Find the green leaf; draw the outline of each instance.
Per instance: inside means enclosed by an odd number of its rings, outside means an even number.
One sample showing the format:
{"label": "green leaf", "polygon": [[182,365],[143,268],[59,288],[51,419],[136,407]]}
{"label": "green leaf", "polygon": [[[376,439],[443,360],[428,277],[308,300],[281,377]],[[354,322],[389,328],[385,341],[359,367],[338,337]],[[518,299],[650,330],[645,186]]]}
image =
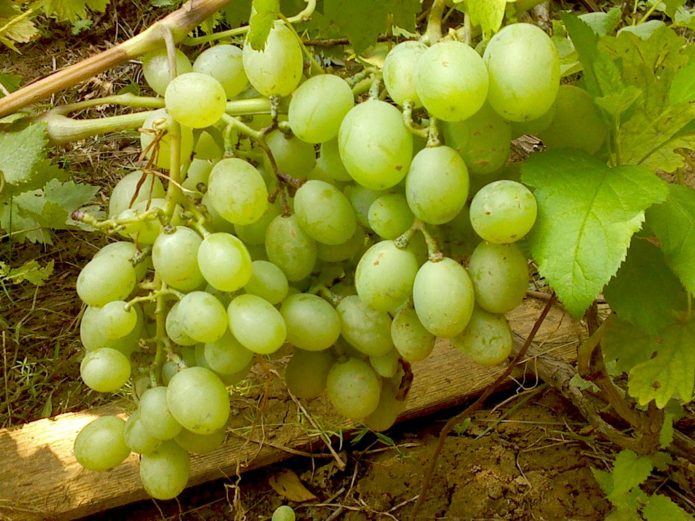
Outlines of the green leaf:
{"label": "green leaf", "polygon": [[605,360],[613,365],[613,374],[618,375],[625,373],[629,373],[632,368],[641,363],[649,360],[654,350],[649,346],[645,349],[644,347],[646,335],[643,331],[630,323],[617,317],[611,317],[606,327],[606,331],[602,343],[602,348]]}
{"label": "green leaf", "polygon": [[695,190],[684,186],[670,185],[667,201],[650,209],[647,213],[647,221],[659,240],[667,263],[680,279],[683,284],[691,294],[695,294]]}
{"label": "green leaf", "polygon": [[0,18],[11,18],[17,11],[17,7],[12,0],[0,0]]}
{"label": "green leaf", "polygon": [[18,268],[13,268],[3,262],[0,262],[0,280],[16,284],[26,281],[37,286],[43,285],[48,278],[52,275],[55,262],[51,261],[42,268],[37,261],[33,259],[28,261]]}
{"label": "green leaf", "polygon": [[253,49],[258,50],[264,49],[268,35],[274,23],[278,18],[280,11],[279,0],[253,0],[252,14],[250,21],[250,27],[248,35],[248,41]]}
{"label": "green leaf", "polygon": [[111,0],[86,0],[86,4],[89,9],[93,11],[100,12],[104,12],[106,8],[110,1]]}
{"label": "green leaf", "polygon": [[573,43],[584,70],[584,81],[588,91],[595,96],[602,95],[593,67],[594,60],[597,56],[597,46],[599,38],[590,25],[572,13],[568,12],[561,12],[561,18]]}
{"label": "green leaf", "polygon": [[23,15],[23,13],[17,8],[16,15],[9,19],[4,19],[0,20],[0,24],[5,28],[0,34],[0,39],[7,46],[16,51],[14,43],[26,43],[37,37],[40,33],[31,18]]}
{"label": "green leaf", "polygon": [[612,469],[613,487],[607,498],[613,502],[621,496],[629,493],[631,489],[635,488],[648,479],[654,465],[648,456],[640,456],[630,450],[622,450],[616,457],[613,470]]}
{"label": "green leaf", "polygon": [[498,31],[501,26],[504,17],[507,0],[466,0],[466,7],[472,24],[481,27],[485,39],[489,39],[494,33]]}
{"label": "green leaf", "polygon": [[[18,75],[9,73],[0,73],[0,84],[9,92],[13,92],[18,89],[21,84],[22,77]],[[4,97],[4,93],[0,92],[0,97]]]}
{"label": "green leaf", "polygon": [[613,32],[620,23],[622,15],[622,10],[618,7],[613,7],[607,12],[593,12],[582,14],[578,18],[590,26],[593,31],[599,36],[604,36]]}
{"label": "green leaf", "polygon": [[229,25],[233,28],[235,28],[247,23],[250,17],[252,0],[235,0],[230,2],[223,8],[222,12],[227,23]]}
{"label": "green leaf", "polygon": [[616,275],[604,290],[604,295],[611,308],[620,317],[642,331],[653,334],[667,324],[673,321],[676,312],[684,311],[687,307],[687,294],[678,279],[669,268],[660,249],[643,238],[633,237],[626,259]]}
{"label": "green leaf", "polygon": [[674,105],[695,101],[695,62],[692,62],[678,71],[673,78],[669,93],[669,104]]}
{"label": "green leaf", "polygon": [[33,124],[17,132],[6,132],[0,133],[0,169],[5,177],[5,182],[11,185],[20,185],[29,181],[35,168],[46,157],[44,148],[47,142],[46,128],[45,124]]}
{"label": "green leaf", "polygon": [[653,357],[635,366],[630,370],[628,378],[628,391],[631,396],[635,397],[640,405],[645,405],[653,399],[657,406],[662,408],[673,398],[679,398],[686,403],[692,399],[695,375],[695,319],[687,322],[675,322],[659,331],[656,335],[645,336],[640,339],[636,339],[637,344],[634,348],[656,353]]}
{"label": "green leaf", "polygon": [[695,132],[688,130],[688,124],[692,122],[695,117],[695,103],[690,103],[669,107],[656,117],[651,117],[644,111],[637,111],[632,118],[621,126],[616,138],[620,152],[620,161],[624,164],[638,164],[646,167],[653,171],[673,172],[684,165],[685,161],[684,157],[675,150],[682,149],[695,149]]}
{"label": "green leaf", "polygon": [[521,181],[536,188],[535,194],[538,204],[538,218],[529,238],[532,253],[541,273],[556,292],[570,314],[579,317],[617,271],[625,257],[631,237],[641,226],[646,208],[665,199],[667,194],[666,184],[644,168],[632,166],[609,168],[597,159],[577,151],[559,150],[531,156],[522,167]]}
{"label": "green leaf", "polygon": [[649,497],[648,501],[642,512],[646,521],[692,521],[692,517],[678,506],[668,497],[660,494],[656,494]]}
{"label": "green leaf", "polygon": [[69,214],[80,207],[88,203],[94,196],[99,188],[91,185],[76,183],[72,181],[63,182],[53,179],[44,187],[45,199],[47,202],[52,203],[61,208]]}

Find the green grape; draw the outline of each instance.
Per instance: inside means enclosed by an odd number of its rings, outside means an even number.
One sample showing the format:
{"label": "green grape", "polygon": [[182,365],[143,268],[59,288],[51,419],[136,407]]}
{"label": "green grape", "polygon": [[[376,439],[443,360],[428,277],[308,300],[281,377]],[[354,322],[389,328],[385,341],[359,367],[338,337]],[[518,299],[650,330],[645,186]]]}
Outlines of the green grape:
{"label": "green grape", "polygon": [[406,175],[412,158],[413,141],[412,135],[405,126],[400,111],[388,103],[377,100],[370,100],[359,104],[351,109],[342,121],[339,132],[339,146],[340,156],[347,171],[354,180],[361,185],[372,190],[383,190],[397,185]]}
{"label": "green grape", "polygon": [[215,450],[222,445],[226,437],[226,428],[222,428],[209,434],[198,434],[184,429],[173,439],[177,444],[187,452],[197,454],[206,454]]}
{"label": "green grape", "polygon": [[179,303],[177,302],[172,306],[167,315],[165,321],[165,331],[169,339],[176,344],[182,346],[189,346],[194,345],[198,342],[189,336],[185,331],[185,318],[179,311]]}
{"label": "green grape", "polygon": [[130,450],[139,454],[144,454],[152,452],[161,444],[161,440],[157,439],[148,432],[140,419],[140,412],[138,408],[127,419],[124,430],[124,439],[125,443]]}
{"label": "green grape", "polygon": [[266,231],[266,250],[269,261],[277,265],[285,274],[288,280],[292,282],[302,280],[312,272],[316,263],[317,251],[316,243],[300,226],[295,216],[286,216],[278,215],[271,221]]}
{"label": "green grape", "polygon": [[[141,395],[139,406],[140,416],[140,420],[148,433],[152,436],[160,440],[166,440],[173,439],[181,431],[182,426],[174,417],[171,413],[167,401],[167,387],[159,386],[147,390]],[[180,373],[177,373],[171,377],[169,384],[175,375]]]}
{"label": "green grape", "polygon": [[376,199],[382,195],[382,192],[368,189],[360,185],[351,184],[346,186],[344,189],[344,193],[348,198],[352,205],[355,212],[358,223],[367,228],[369,227],[368,213],[371,206]]}
{"label": "green grape", "polygon": [[[292,135],[286,134],[279,130],[274,130],[265,137],[268,146],[274,158],[277,169],[280,173],[285,174],[298,179],[306,179],[309,173],[314,167],[316,163],[316,155],[313,145],[305,142]],[[268,164],[266,169],[273,171],[272,165]]]}
{"label": "green grape", "polygon": [[242,58],[242,50],[235,46],[224,44],[218,44],[203,51],[195,60],[193,64],[193,71],[206,74],[216,79],[223,86],[227,99],[231,99],[235,97],[248,87],[248,81],[243,67]]}
{"label": "green grape", "polygon": [[423,221],[430,224],[442,224],[452,220],[464,206],[469,192],[469,180],[467,167],[460,155],[453,149],[447,146],[439,146],[431,148],[425,148],[414,157],[406,179],[406,188],[405,192],[408,204],[414,215]]}
{"label": "green grape", "polygon": [[251,85],[262,95],[267,97],[276,96],[286,96],[290,94],[296,89],[300,82],[303,70],[303,53],[299,42],[293,31],[283,21],[275,20],[262,50],[254,50],[249,43],[245,42],[242,56],[244,69]]}
{"label": "green grape", "polygon": [[341,244],[350,239],[355,232],[357,223],[354,211],[347,197],[334,186],[326,182],[315,180],[306,181],[297,191],[294,200],[295,215],[298,223],[305,232],[313,239],[320,243],[331,245]]}
{"label": "green grape", "polygon": [[487,66],[490,80],[488,101],[494,110],[507,120],[519,122],[537,119],[549,110],[554,103],[560,83],[560,60],[555,45],[547,34],[537,26],[526,23],[516,23],[504,27],[492,37],[485,50],[483,60]]}
{"label": "green grape", "polygon": [[389,95],[394,102],[401,106],[408,102],[415,108],[423,106],[415,87],[418,60],[427,49],[426,45],[418,41],[404,41],[393,47],[386,56],[383,66],[383,77],[384,85]]}
{"label": "green grape", "polygon": [[413,287],[413,297],[414,307],[418,317],[424,328],[434,335],[444,337],[452,337],[460,333],[466,327],[473,311],[474,303],[474,289],[468,273],[460,264],[449,258],[445,258],[438,262],[427,261],[418,271]]}
{"label": "green grape", "polygon": [[435,344],[435,336],[426,329],[420,321],[414,309],[410,307],[402,307],[395,315],[392,322],[391,331],[392,340],[396,350],[405,361],[412,362],[423,360],[429,356],[433,349]]}
{"label": "green grape", "polygon": [[88,305],[100,307],[112,301],[126,299],[135,287],[136,277],[134,268],[128,260],[119,257],[102,255],[96,256],[83,267],[78,276],[76,283],[76,290],[81,300]]}
{"label": "green grape", "polygon": [[295,521],[296,518],[294,510],[289,506],[285,505],[281,505],[273,512],[272,516],[271,521]]}
{"label": "green grape", "polygon": [[358,296],[365,304],[378,311],[390,311],[404,303],[411,295],[413,282],[418,269],[418,262],[410,250],[398,248],[393,241],[381,241],[368,249],[359,261],[355,273],[355,284]]}
{"label": "green grape", "polygon": [[189,72],[180,75],[173,79],[167,87],[165,94],[165,107],[170,116],[182,125],[193,128],[204,128],[214,124],[222,117],[226,108],[226,95],[221,83],[211,76],[196,72]]}
{"label": "green grape", "polygon": [[125,422],[116,416],[103,416],[94,420],[82,428],[75,439],[73,448],[76,459],[84,468],[94,471],[105,471],[117,466],[123,462],[130,455],[130,450],[125,443],[124,438]]}
{"label": "green grape", "polygon": [[608,136],[608,130],[602,118],[599,110],[593,102],[591,95],[585,89],[572,85],[562,85],[559,89],[554,107],[554,115],[548,127],[538,134],[549,149],[560,148],[573,148],[583,150],[592,155],[598,153]]}
{"label": "green grape", "polygon": [[372,204],[369,209],[368,215],[369,227],[378,235],[384,239],[395,239],[409,229],[412,225],[414,220],[414,216],[403,193],[390,193],[379,196]]}
{"label": "green grape", "polygon": [[532,135],[537,136],[546,129],[551,123],[555,114],[555,102],[549,110],[539,117],[528,121],[516,122],[511,122],[512,134],[513,139],[523,135]]}
{"label": "green grape", "polygon": [[334,138],[321,144],[316,165],[310,174],[311,179],[313,174],[316,178],[323,178],[343,182],[351,181],[352,179],[346,169],[340,157],[339,150],[338,139]]}
{"label": "green grape", "polygon": [[107,303],[99,310],[98,317],[102,329],[102,333],[107,339],[112,340],[124,337],[134,330],[138,320],[137,312],[134,307],[128,307],[125,301],[119,300]]}
{"label": "green grape", "polygon": [[167,406],[172,416],[186,429],[198,434],[209,434],[226,426],[230,411],[230,402],[228,393],[224,385],[216,374],[208,369],[201,367],[192,367],[180,371],[172,377],[167,387]]}
{"label": "green grape", "polygon": [[507,180],[501,180],[490,183],[478,191],[471,202],[470,211],[470,218],[473,229],[484,240],[498,244],[515,242],[525,236],[531,229],[535,222],[537,214],[537,204],[534,196],[525,186],[518,182]]}
{"label": "green grape", "polygon": [[103,347],[101,348],[87,352],[80,365],[80,374],[82,379],[87,386],[96,391],[104,393],[117,391],[130,379],[131,367],[128,357],[121,352],[111,348]]}
{"label": "green grape", "polygon": [[252,271],[251,256],[242,242],[236,237],[227,233],[218,232],[208,235],[201,243],[197,253],[198,265],[203,276],[210,285],[219,291],[232,292],[242,287],[250,280]]}
{"label": "green grape", "polygon": [[295,396],[301,399],[312,399],[320,396],[326,388],[326,380],[329,372],[335,361],[334,355],[331,350],[315,351],[305,351],[300,349],[296,349],[285,369],[285,381],[288,388]]}
{"label": "green grape", "polygon": [[280,311],[287,328],[287,342],[299,348],[310,351],[318,351],[327,349],[333,345],[340,335],[341,329],[340,319],[333,306],[321,297],[311,294],[299,293],[287,297],[282,304]]}
{"label": "green grape", "polygon": [[377,356],[387,354],[393,347],[390,334],[391,326],[391,319],[388,313],[371,308],[356,295],[351,295],[343,298],[336,308],[341,320],[341,334],[348,343],[359,351],[369,356]]}
{"label": "green grape", "polygon": [[117,217],[121,212],[131,207],[136,203],[153,198],[164,197],[165,193],[161,180],[153,175],[144,174],[141,170],[136,170],[123,176],[113,188],[109,202],[109,207],[108,214],[109,218]]}
{"label": "green grape", "polygon": [[[173,120],[167,113],[166,109],[159,109],[154,111],[147,117],[143,123],[140,135],[140,140],[141,148],[145,153],[146,159],[152,159],[155,166],[165,169],[169,169],[171,156],[171,135],[167,132],[155,143],[155,135],[157,131],[163,130],[167,129]],[[180,158],[181,163],[185,163],[191,155],[193,148],[193,133],[192,129],[186,126],[180,126],[181,141]]]}
{"label": "green grape", "polygon": [[374,412],[378,406],[381,388],[381,382],[378,376],[368,363],[356,358],[351,358],[344,362],[336,362],[328,373],[326,384],[326,390],[329,400],[338,413],[348,418],[355,419],[365,418]]}
{"label": "green grape", "polygon": [[504,315],[496,315],[475,307],[469,323],[463,332],[452,339],[453,345],[476,363],[486,366],[498,365],[508,358],[512,351],[513,343],[512,331]]}
{"label": "green grape", "polygon": [[485,104],[477,113],[464,121],[444,123],[442,127],[446,143],[460,154],[468,168],[470,173],[480,175],[489,174],[501,168],[506,163],[510,153],[512,134],[511,125],[495,112],[489,105]]}
{"label": "green grape", "polygon": [[339,128],[343,118],[354,105],[354,97],[350,86],[345,80],[338,76],[329,74],[322,74],[310,78],[302,84],[293,92],[288,111],[288,121],[293,132],[299,139],[308,143],[322,143],[337,137]]}
{"label": "green grape", "polygon": [[143,314],[139,306],[134,306],[136,314],[136,323],[133,329],[129,333],[122,337],[114,339],[110,339],[105,336],[100,314],[101,308],[89,306],[84,311],[80,324],[80,339],[86,351],[93,351],[104,347],[108,347],[119,351],[128,357],[138,349],[138,342],[143,331]]}
{"label": "green grape", "polygon": [[259,354],[270,354],[280,349],[286,339],[287,329],[281,314],[272,304],[255,295],[244,294],[234,298],[228,308],[229,326],[232,333],[241,344],[249,350]]}
{"label": "green grape", "polygon": [[207,222],[209,229],[214,232],[235,233],[235,225],[224,218],[222,216],[211,203],[209,189],[202,197],[201,202],[205,208],[206,212]]}
{"label": "green grape", "polygon": [[415,88],[420,99],[429,114],[444,121],[459,121],[464,120],[476,113],[482,106],[487,96],[489,79],[485,65],[479,54],[467,44],[452,40],[442,40],[429,47],[421,56],[417,63],[415,74]]}
{"label": "green grape", "polygon": [[228,158],[220,161],[213,167],[209,177],[207,196],[208,201],[223,218],[236,225],[248,225],[260,219],[266,211],[268,194],[265,182],[259,171],[249,163],[239,158]]}
{"label": "green grape", "polygon": [[178,303],[178,315],[181,320],[184,333],[195,341],[205,343],[214,342],[222,337],[227,330],[227,315],[224,307],[216,297],[204,291],[193,291],[183,296]]}
{"label": "green grape", "polygon": [[497,244],[481,242],[475,249],[469,261],[468,270],[474,286],[476,302],[482,309],[491,313],[507,313],[520,305],[525,295],[528,284],[528,264],[525,256],[519,247],[515,244]]}
{"label": "green grape", "polygon": [[398,390],[391,381],[383,381],[380,396],[379,403],[374,411],[362,421],[369,429],[378,432],[385,431],[395,424],[398,417],[404,410],[406,402],[397,398]]}
{"label": "green grape", "polygon": [[252,262],[252,274],[250,280],[244,287],[245,292],[262,298],[274,305],[280,303],[288,294],[289,287],[287,278],[282,270],[276,265],[271,262],[263,260],[256,260]]}
{"label": "green grape", "polygon": [[115,258],[120,258],[132,262],[135,258],[141,261],[134,265],[135,275],[138,282],[142,280],[146,274],[148,269],[151,265],[150,257],[143,257],[140,251],[134,243],[126,241],[118,241],[108,244],[95,253],[94,257],[102,256],[109,256]]}
{"label": "green grape", "polygon": [[238,238],[247,246],[253,246],[264,245],[265,241],[265,236],[268,226],[273,219],[281,213],[280,204],[276,202],[273,204],[268,204],[262,216],[254,222],[246,225],[234,225],[235,233]]}
{"label": "green grape", "polygon": [[[196,132],[197,137],[194,149],[194,159],[216,162],[223,158],[224,150],[224,138],[218,128],[212,126]],[[190,175],[190,166],[189,173]]]}
{"label": "green grape", "polygon": [[[140,244],[145,245],[153,244],[156,239],[162,231],[162,224],[157,215],[150,213],[154,210],[165,208],[166,202],[164,198],[156,198],[150,200],[138,202],[131,208],[125,210],[116,218],[120,223],[124,223],[123,228],[119,233],[124,236],[130,238]],[[172,219],[172,224],[176,224],[180,221],[177,211]],[[147,219],[142,217],[149,212]]]}
{"label": "green grape", "polygon": [[364,251],[365,242],[367,237],[363,228],[359,225],[355,227],[355,232],[350,239],[343,243],[338,245],[329,245],[317,243],[317,258],[326,262],[335,263],[345,261],[357,256],[360,252]]}
{"label": "green grape", "polygon": [[172,499],[181,493],[186,487],[190,473],[190,457],[186,451],[173,441],[169,441],[161,444],[158,448],[147,454],[142,455],[140,462],[140,476],[144,489],[151,497],[161,500]]}
{"label": "green grape", "polygon": [[396,375],[400,366],[399,359],[400,361],[400,355],[396,349],[393,349],[384,355],[376,356],[370,356],[369,359],[370,364],[376,373],[383,378],[391,378]]}
{"label": "green grape", "polygon": [[[442,230],[445,238],[446,247],[450,257],[457,258],[468,258],[472,253],[476,245],[480,243],[480,239],[473,229],[470,220],[469,206],[467,204],[453,220],[442,226]],[[479,179],[481,176],[476,176],[471,179]]]}
{"label": "green grape", "polygon": [[[166,49],[161,49],[147,54],[142,57],[142,62],[143,74],[148,85],[160,96],[164,96],[166,89],[171,77]],[[176,49],[175,53],[176,69],[177,74],[187,73],[192,71],[192,66],[186,55],[181,51]]]}
{"label": "green grape", "polygon": [[153,245],[152,254],[153,266],[161,278],[167,285],[182,291],[189,291],[203,286],[204,279],[197,261],[197,253],[202,240],[196,232],[189,228],[178,225],[172,233],[163,233],[158,236]]}
{"label": "green grape", "polygon": [[214,342],[206,343],[203,348],[204,359],[209,367],[217,373],[226,374],[234,374],[242,371],[251,363],[254,358],[255,354],[239,343],[228,329],[222,337]]}

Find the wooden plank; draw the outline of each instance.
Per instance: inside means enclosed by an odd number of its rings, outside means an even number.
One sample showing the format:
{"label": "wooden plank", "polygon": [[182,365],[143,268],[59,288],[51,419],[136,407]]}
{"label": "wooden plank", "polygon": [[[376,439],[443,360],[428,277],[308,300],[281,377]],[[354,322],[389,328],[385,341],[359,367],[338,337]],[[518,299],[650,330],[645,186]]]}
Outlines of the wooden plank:
{"label": "wooden plank", "polygon": [[[133,454],[120,466],[104,474],[83,470],[73,457],[72,446],[76,435],[84,425],[99,415],[124,413],[122,406],[112,406],[36,421],[14,429],[0,430],[0,518],[15,521],[56,519],[68,520],[145,498],[139,479],[137,457]],[[233,399],[234,417],[224,446],[210,454],[193,457],[190,485],[224,477],[286,459],[298,450],[317,450],[327,454],[317,432],[283,391],[279,379],[266,376],[265,392],[270,387],[269,399],[265,400],[261,414],[258,407],[261,385]],[[485,368],[468,361],[445,341],[440,340],[430,358],[413,366],[415,378],[402,419],[412,419],[458,404],[478,394],[498,377],[503,368]],[[538,341],[530,351],[527,363],[531,367],[536,356],[550,356],[565,360],[574,360],[577,343],[584,335],[582,326],[572,321],[558,309],[553,309],[537,337]],[[525,337],[542,307],[542,302],[530,300],[508,316],[519,343]],[[354,428],[351,423],[334,416],[323,400],[316,400],[307,407],[327,432]],[[516,378],[522,377],[525,371],[521,368],[514,373]]]}

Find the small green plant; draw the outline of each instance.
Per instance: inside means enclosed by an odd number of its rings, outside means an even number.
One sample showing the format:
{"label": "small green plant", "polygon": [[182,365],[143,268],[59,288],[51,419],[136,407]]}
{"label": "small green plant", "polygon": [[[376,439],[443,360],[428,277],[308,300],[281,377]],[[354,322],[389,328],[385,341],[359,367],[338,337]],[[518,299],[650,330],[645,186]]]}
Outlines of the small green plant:
{"label": "small green plant", "polygon": [[634,521],[640,519],[648,521],[684,521],[692,519],[690,515],[679,507],[669,498],[662,494],[654,494],[650,495],[643,491],[640,486],[648,479],[654,469],[664,470],[670,462],[670,456],[662,451],[651,455],[639,455],[630,450],[623,450],[618,454],[611,472],[592,469],[595,478],[608,499],[615,509],[606,517],[606,521]]}

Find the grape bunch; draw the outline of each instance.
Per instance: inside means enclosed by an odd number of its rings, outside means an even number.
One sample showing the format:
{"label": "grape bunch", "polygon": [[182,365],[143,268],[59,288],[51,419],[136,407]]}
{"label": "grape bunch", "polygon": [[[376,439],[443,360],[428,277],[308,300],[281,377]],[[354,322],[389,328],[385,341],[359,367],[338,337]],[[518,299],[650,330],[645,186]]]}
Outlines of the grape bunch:
{"label": "grape bunch", "polygon": [[[584,106],[583,125],[600,124],[579,87],[560,87],[558,55],[549,37],[536,26],[520,23],[507,26],[493,37],[482,55],[462,42],[447,38],[431,45],[409,40],[392,47],[380,70],[365,70],[350,78],[325,73],[306,76],[304,51],[295,32],[285,21],[275,21],[263,50],[222,44],[205,49],[192,64],[184,53],[160,51],[143,57],[144,79],[164,101],[164,108],[150,112],[141,128],[141,168],[124,175],[111,192],[107,218],[99,221],[82,212],[75,217],[119,238],[98,251],[77,277],[77,293],[86,306],[79,329],[86,353],[80,368],[83,383],[98,392],[116,392],[132,379],[139,404],[126,421],[114,416],[99,418],[82,429],[75,442],[76,459],[87,469],[106,471],[134,452],[140,455],[140,473],[145,490],[156,499],[174,498],[187,485],[190,454],[211,451],[223,442],[230,413],[230,387],[245,378],[258,357],[293,349],[283,377],[289,390],[301,400],[325,395],[338,413],[379,431],[390,427],[404,407],[411,365],[431,354],[437,337],[447,338],[462,354],[483,365],[501,364],[512,351],[512,333],[504,315],[520,304],[528,286],[528,260],[517,243],[533,228],[537,212],[536,200],[508,165],[511,138],[524,132],[547,133],[550,145],[597,149],[606,137],[598,131],[575,137],[569,115]],[[231,114],[234,102],[260,100],[267,109]]]}

